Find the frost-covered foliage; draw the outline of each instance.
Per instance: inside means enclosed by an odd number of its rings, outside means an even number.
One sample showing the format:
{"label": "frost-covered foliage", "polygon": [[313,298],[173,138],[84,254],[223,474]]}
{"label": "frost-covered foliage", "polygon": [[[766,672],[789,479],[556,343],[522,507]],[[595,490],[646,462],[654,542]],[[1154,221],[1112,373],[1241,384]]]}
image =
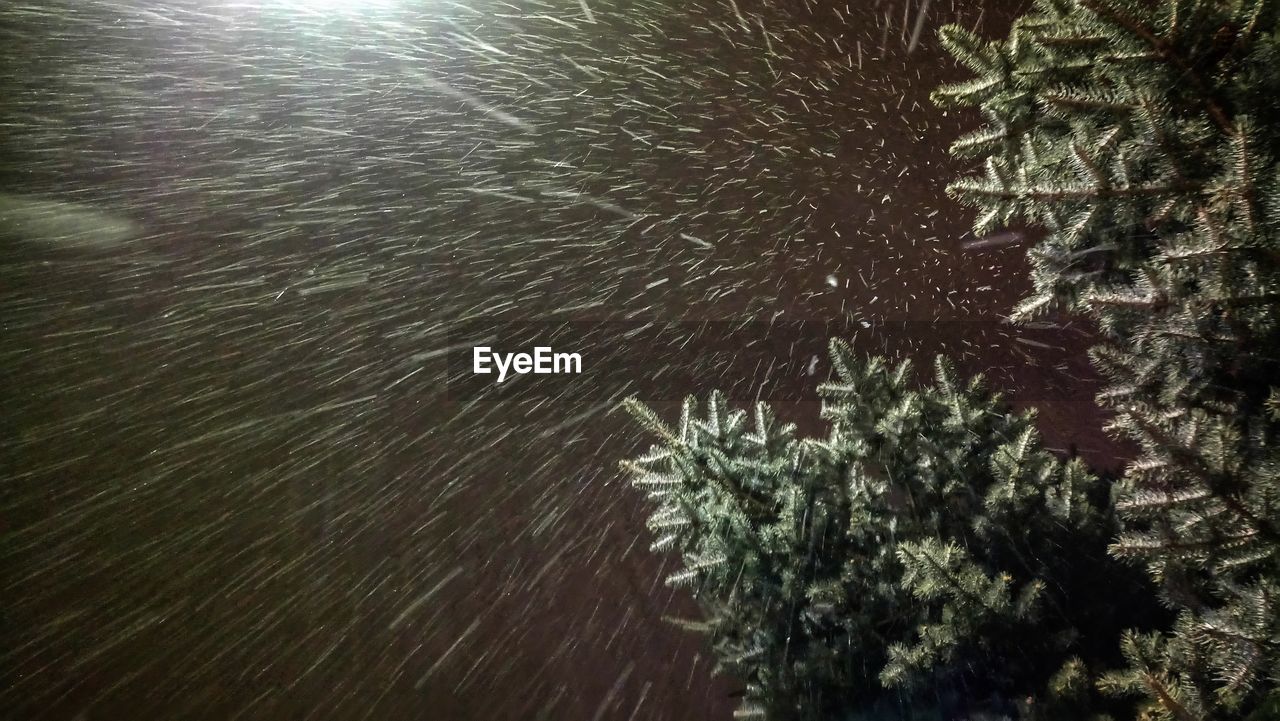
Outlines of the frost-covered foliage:
{"label": "frost-covered foliage", "polygon": [[1108,338],[1092,355],[1110,383],[1101,400],[1116,413],[1111,430],[1137,443],[1142,453],[1128,468],[1117,504],[1125,529],[1112,548],[1114,555],[1143,562],[1180,618],[1169,637],[1130,634],[1122,645],[1130,667],[1107,678],[1106,689],[1145,698],[1147,718],[1195,721],[1275,714],[1280,664],[1280,427],[1272,400],[1280,350],[1280,110],[1280,4],[1271,0],[1039,0],[1003,42],[986,42],[954,25],[942,31],[943,43],[978,77],[937,91],[939,102],[978,106],[988,122],[954,144],[953,153],[986,161],[985,174],[953,183],[952,194],[979,208],[978,234],[1019,220],[1043,225],[1048,234],[1031,252],[1035,293],[1015,310],[1019,319],[1054,309],[1087,312],[1096,319]]}
{"label": "frost-covered foliage", "polygon": [[940,357],[932,385],[917,389],[908,361],[895,366],[878,357],[863,361],[838,340],[831,349],[838,380],[818,387],[830,432],[823,438],[801,438],[761,403],[750,417],[715,392],[703,407],[691,397],[674,429],[634,399],[626,407],[661,442],[639,458],[623,463],[655,506],[648,522],[658,551],[674,549],[684,562],[667,583],[691,587],[707,616],[682,624],[709,633],[721,668],[747,683],[739,716],[775,719],[843,719],[871,709],[884,719],[924,707],[977,719],[981,713],[1017,713],[1027,718],[1070,718],[1062,712],[1087,710],[1099,701],[1086,678],[1114,655],[1119,630],[1153,611],[1143,603],[1152,596],[1125,578],[1135,576],[1107,557],[1106,547],[1116,530],[1105,486],[1077,460],[1061,461],[1042,448],[1030,414],[1014,414],[978,379],[963,384]]}

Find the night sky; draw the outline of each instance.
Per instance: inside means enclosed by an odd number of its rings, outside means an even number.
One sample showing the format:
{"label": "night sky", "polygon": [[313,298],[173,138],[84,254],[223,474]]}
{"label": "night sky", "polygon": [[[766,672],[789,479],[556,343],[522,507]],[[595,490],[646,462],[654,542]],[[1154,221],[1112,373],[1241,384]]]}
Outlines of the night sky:
{"label": "night sky", "polygon": [[[614,406],[632,392],[668,411],[685,395],[721,388],[741,402],[770,398],[805,429],[819,431],[811,388],[828,375],[823,347],[831,334],[928,367],[933,352],[947,351],[965,372],[984,372],[1020,406],[1037,405],[1048,446],[1114,466],[1083,352],[1091,333],[1077,321],[1014,329],[1001,319],[1029,286],[1023,257],[1030,233],[973,238],[970,212],[945,197],[945,183],[972,168],[946,158],[946,146],[978,118],[932,107],[927,95],[938,83],[963,77],[933,35],[946,21],[1000,34],[1023,3],[879,0],[836,2],[521,0],[20,0],[0,6],[0,193],[83,204],[134,230],[87,243],[0,233],[0,717],[18,719],[728,720],[735,682],[716,678],[700,640],[659,620],[697,612],[691,598],[660,585],[669,560],[649,554],[641,495],[628,488],[616,463],[649,443]],[[466,377],[471,340],[492,330],[505,342],[541,340],[583,354],[582,376],[488,387]]]}

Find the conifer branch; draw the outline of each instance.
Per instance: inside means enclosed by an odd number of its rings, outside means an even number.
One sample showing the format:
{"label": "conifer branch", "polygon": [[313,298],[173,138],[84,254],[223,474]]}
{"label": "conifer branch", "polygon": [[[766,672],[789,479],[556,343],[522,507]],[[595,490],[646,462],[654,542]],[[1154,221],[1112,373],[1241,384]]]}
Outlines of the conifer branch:
{"label": "conifer branch", "polygon": [[1164,39],[1159,37],[1150,28],[1105,0],[1078,0],[1081,5],[1123,27],[1135,36],[1145,41],[1163,61],[1176,67],[1192,84],[1197,94],[1201,99],[1208,114],[1223,132],[1230,133],[1232,129],[1232,124],[1214,98],[1208,85],[1196,69],[1187,64],[1178,51]]}
{"label": "conifer branch", "polygon": [[1141,443],[1145,456],[1130,465],[1114,505],[1123,526],[1110,550],[1118,557],[1141,558],[1165,600],[1184,617],[1174,628],[1125,641],[1130,666],[1150,671],[1107,674],[1111,687],[1147,697],[1153,715],[1166,721],[1256,721],[1266,695],[1280,700],[1280,678],[1269,677],[1264,690],[1252,689],[1254,667],[1280,667],[1280,643],[1268,646],[1259,662],[1234,614],[1266,605],[1247,598],[1249,582],[1275,579],[1280,548],[1280,451],[1280,391],[1264,401],[1257,393],[1273,386],[1280,359],[1280,178],[1274,151],[1280,144],[1274,104],[1280,81],[1274,58],[1280,56],[1280,3],[1270,0],[1169,0],[1159,8],[1147,0],[1039,0],[1000,47],[1008,65],[978,75],[1020,94],[1016,106],[993,93],[970,96],[995,128],[1017,128],[1017,139],[1004,145],[975,143],[956,150],[987,159],[984,174],[951,183],[949,194],[979,209],[974,228],[991,233],[1019,219],[1044,225],[1050,233],[1030,252],[1035,292],[1016,306],[1012,318],[1022,322],[1049,308],[1088,313],[1109,341],[1089,353],[1107,382],[1099,399],[1115,416],[1105,429]]}
{"label": "conifer branch", "polygon": [[[1041,694],[1047,678],[1064,665],[1058,654],[1079,651],[1059,644],[1116,600],[1110,592],[1087,604],[1071,594],[1085,576],[1077,569],[1058,579],[1051,574],[1086,563],[1095,572],[1088,582],[1129,573],[1120,563],[1107,560],[1105,544],[1116,528],[1093,490],[1099,481],[1077,464],[1069,471],[1042,447],[1028,417],[1012,413],[979,381],[960,382],[945,359],[936,359],[934,384],[916,392],[909,364],[858,358],[846,344],[835,342],[830,353],[845,383],[824,385],[822,414],[832,425],[825,439],[797,439],[777,428],[767,407],[757,405],[755,428],[748,429],[741,415],[718,402],[701,409],[687,402],[687,430],[661,450],[624,464],[641,488],[651,483],[678,488],[674,499],[662,498],[646,524],[657,537],[656,548],[678,550],[684,565],[666,579],[671,586],[690,588],[704,609],[706,620],[680,620],[681,626],[710,635],[719,667],[748,682],[741,710],[787,721],[811,721],[844,716],[884,696],[888,683],[903,693],[925,693],[934,674],[956,674],[984,684],[976,663],[993,653],[1009,662],[1003,674],[1031,694]],[[1022,632],[1034,622],[1047,629],[1041,662]],[[744,507],[740,491],[771,509],[759,515]],[[636,415],[643,428],[667,428],[642,412]],[[1048,493],[1051,484],[1070,477],[1070,492]],[[1012,596],[1010,568],[1018,568],[1019,588]],[[831,699],[837,706],[811,705],[817,697]],[[909,501],[913,513],[895,510]]]}

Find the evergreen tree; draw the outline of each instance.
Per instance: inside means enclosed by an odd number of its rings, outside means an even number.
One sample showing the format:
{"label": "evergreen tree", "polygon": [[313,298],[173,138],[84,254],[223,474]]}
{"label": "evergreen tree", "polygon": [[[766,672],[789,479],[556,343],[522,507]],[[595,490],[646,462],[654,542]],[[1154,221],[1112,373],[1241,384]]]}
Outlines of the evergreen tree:
{"label": "evergreen tree", "polygon": [[1117,507],[1125,522],[1111,552],[1144,563],[1179,620],[1169,634],[1129,633],[1122,641],[1129,668],[1106,676],[1104,690],[1144,697],[1146,719],[1198,720],[1280,717],[1280,430],[1273,385],[1280,369],[1280,97],[1280,4],[1272,0],[1039,0],[1003,42],[986,42],[956,26],[942,30],[943,43],[978,77],[937,91],[939,103],[979,106],[987,124],[953,144],[952,153],[985,161],[985,173],[952,184],[953,195],[979,208],[978,234],[1021,220],[1045,227],[1048,234],[1030,251],[1035,293],[1015,309],[1017,320],[1058,309],[1091,314],[1107,338],[1091,355],[1110,383],[1101,400],[1116,412],[1110,428],[1142,449],[1121,483]]}
{"label": "evergreen tree", "polygon": [[693,589],[706,617],[676,622],[710,635],[720,667],[747,683],[739,718],[851,719],[871,708],[877,718],[907,718],[912,709],[946,709],[951,719],[986,712],[1040,719],[1084,719],[1106,707],[1091,685],[1095,673],[1120,661],[1115,641],[1123,628],[1161,618],[1139,576],[1108,557],[1106,547],[1118,530],[1105,485],[1076,460],[1060,461],[1042,448],[1030,414],[1013,414],[978,379],[962,384],[944,360],[938,359],[933,384],[917,390],[908,361],[894,366],[881,359],[859,360],[844,343],[832,342],[832,359],[839,379],[818,388],[830,430],[824,438],[798,438],[793,425],[780,423],[766,404],[758,404],[751,419],[716,392],[703,406],[688,398],[678,425],[670,427],[639,401],[627,401],[628,410],[660,441],[647,454],[623,464],[655,506],[648,523],[657,537],[653,549],[678,551],[683,564],[666,581]]}

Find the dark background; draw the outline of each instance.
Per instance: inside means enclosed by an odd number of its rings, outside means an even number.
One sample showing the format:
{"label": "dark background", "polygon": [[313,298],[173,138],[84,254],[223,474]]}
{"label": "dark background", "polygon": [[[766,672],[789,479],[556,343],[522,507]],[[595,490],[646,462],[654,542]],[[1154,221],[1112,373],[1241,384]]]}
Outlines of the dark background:
{"label": "dark background", "polygon": [[[970,214],[945,198],[944,183],[969,168],[946,158],[945,146],[977,118],[933,108],[926,96],[937,83],[962,76],[933,38],[945,21],[1000,34],[1021,3],[937,1],[919,2],[603,2],[550,1],[58,0],[0,7],[0,191],[92,204],[134,220],[144,231],[132,241],[92,250],[18,239],[0,245],[0,473],[0,715],[16,719],[729,719],[735,683],[713,677],[701,642],[659,619],[694,612],[693,601],[659,582],[670,561],[650,555],[639,496],[627,488],[615,462],[648,444],[612,406],[627,384],[591,373],[591,358],[630,354],[614,334],[587,330],[577,339],[587,367],[571,393],[449,394],[442,361],[459,326],[681,322],[682,337],[650,332],[628,360],[664,413],[684,394],[723,387],[736,399],[781,398],[783,415],[818,431],[810,389],[830,371],[803,373],[831,333],[920,363],[941,348],[968,372],[985,371],[1021,405],[1038,400],[1047,444],[1113,466],[1081,355],[1089,332],[1070,323],[1030,333],[999,322],[1027,285],[1020,235],[968,248]],[[778,369],[705,362],[736,341],[723,329],[777,321],[805,324],[792,343],[757,334],[752,358],[778,358]],[[865,332],[905,320],[913,332]]]}

